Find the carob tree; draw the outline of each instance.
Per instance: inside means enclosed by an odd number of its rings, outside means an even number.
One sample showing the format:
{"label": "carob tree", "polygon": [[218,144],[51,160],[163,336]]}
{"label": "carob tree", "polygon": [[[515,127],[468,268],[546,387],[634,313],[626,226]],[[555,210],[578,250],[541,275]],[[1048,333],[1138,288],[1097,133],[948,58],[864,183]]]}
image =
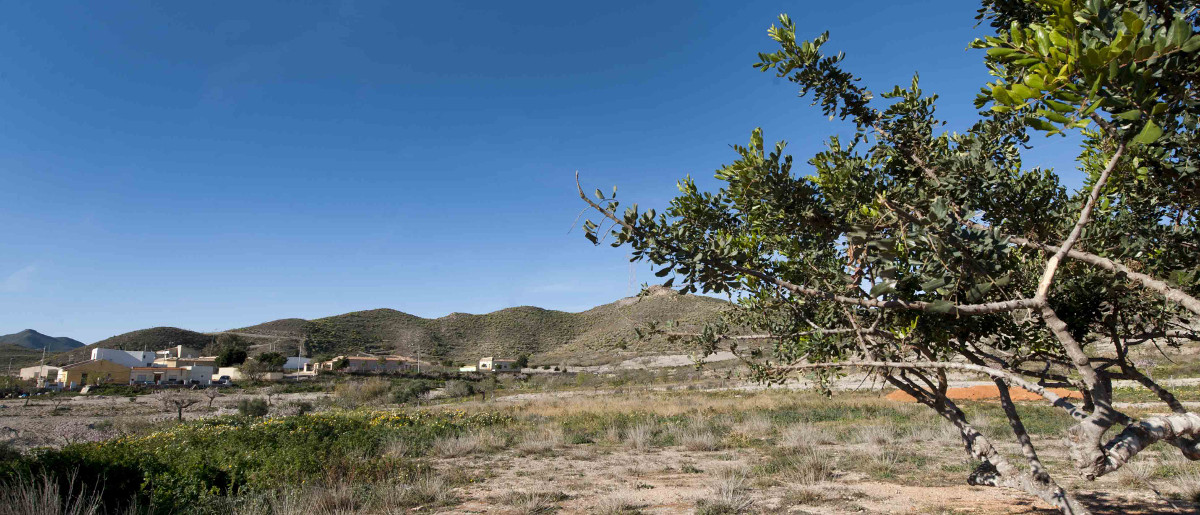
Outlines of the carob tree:
{"label": "carob tree", "polygon": [[[978,94],[979,121],[963,132],[944,133],[934,111],[936,97],[922,92],[916,80],[875,97],[841,66],[842,54],[823,54],[827,33],[808,41],[797,40],[794,23],[785,15],[767,32],[779,49],[761,54],[755,67],[793,82],[827,115],[854,123],[852,139],[828,138],[826,150],[809,159],[810,174],[798,174],[781,141],[768,149],[757,129],[746,146],[734,146],[739,159],[715,172],[722,185],[716,192],[701,191],[690,177],[679,182],[680,193],[663,213],[620,205],[614,193],[579,194],[601,216],[585,222],[586,237],[598,245],[611,232],[613,246],[631,246],[632,259],[651,262],[669,287],[730,294],[738,303],[722,320],[691,333],[669,333],[695,341],[708,352],[727,347],[742,356],[758,379],[778,382],[802,369],[823,382],[852,367],[876,374],[958,427],[968,452],[982,463],[968,478],[969,483],[1017,488],[1038,496],[1069,514],[1088,511],[1047,472],[1008,393],[1013,385],[1031,390],[1076,420],[1065,436],[1074,468],[1087,480],[1112,473],[1154,442],[1168,442],[1190,459],[1200,459],[1200,414],[1191,413],[1133,357],[1140,346],[1177,346],[1198,340],[1200,245],[1200,167],[1197,9],[1187,1],[1042,0],[1020,1],[985,0],[978,16],[995,34],[974,42],[995,79]],[[947,394],[949,372],[980,373],[993,379],[1024,462],[1010,460],[971,424]],[[1076,163],[1087,178],[1081,191],[1068,193],[1052,170],[1026,167],[1021,158],[1031,134],[1054,135],[1079,130],[1085,143]],[[1112,380],[1136,380],[1162,399],[1164,415],[1136,419],[1112,405]],[[1052,393],[1052,386],[1079,389],[1084,399],[1077,405]]]}

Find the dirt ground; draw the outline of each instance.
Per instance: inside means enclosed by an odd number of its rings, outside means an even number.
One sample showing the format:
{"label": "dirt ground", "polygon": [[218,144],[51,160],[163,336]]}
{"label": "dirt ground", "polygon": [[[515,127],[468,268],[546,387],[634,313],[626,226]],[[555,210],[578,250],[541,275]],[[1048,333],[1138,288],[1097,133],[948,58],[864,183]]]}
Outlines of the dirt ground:
{"label": "dirt ground", "polygon": [[[744,429],[750,442],[735,448],[692,451],[681,445],[634,448],[624,441],[553,444],[535,452],[517,445],[459,457],[429,457],[431,465],[446,474],[471,476],[470,484],[454,488],[459,501],[450,506],[415,510],[421,512],[474,514],[541,513],[639,513],[670,514],[697,513],[698,502],[716,498],[728,500],[747,513],[914,513],[1009,514],[1054,513],[1046,503],[1014,490],[965,485],[968,462],[955,435],[935,434],[927,438],[870,439],[839,436],[829,447],[830,476],[814,481],[799,481],[760,471],[779,451],[772,442],[784,428],[770,427],[760,430],[777,436],[755,436],[753,429]],[[21,449],[65,443],[69,438],[79,438],[79,425],[99,425],[114,433],[131,426],[164,424],[175,416],[163,410],[153,396],[127,397],[78,396],[56,401],[39,398],[26,407],[23,400],[0,400],[0,437]],[[1143,489],[1128,490],[1124,486],[1139,479],[1136,473],[1109,475],[1093,483],[1058,477],[1101,513],[1168,514],[1197,513],[1196,507]],[[501,396],[485,404],[473,401],[454,405],[467,411],[502,408],[518,412],[542,410],[568,412],[599,402],[641,403],[639,395],[669,395],[668,388],[653,387],[637,393],[615,390],[554,391]],[[856,464],[893,448],[930,458],[920,466],[889,475],[865,473]],[[190,419],[234,412],[238,400],[259,394],[230,392],[216,399],[210,412],[206,399],[183,414]],[[272,413],[285,414],[294,402],[322,403],[329,393],[274,394]],[[770,393],[747,384],[728,387],[747,407]],[[1040,448],[1062,454],[1061,442],[1047,439],[1037,442]],[[839,384],[863,390],[863,378],[848,378]],[[845,430],[867,432],[873,428],[853,426]],[[962,381],[965,390],[983,383]]]}
{"label": "dirt ground", "polygon": [[[489,513],[498,514],[538,512],[526,506],[511,507],[515,491],[540,497],[558,513],[585,514],[601,512],[621,513],[613,508],[622,506],[638,510],[629,513],[674,514],[696,513],[697,500],[713,497],[715,486],[766,458],[760,455],[735,456],[723,451],[698,452],[670,449],[647,451],[618,450],[610,452],[576,449],[557,456],[518,456],[508,452],[483,458],[440,460],[439,467],[482,473],[487,479],[464,491],[466,501],[438,513],[470,514]],[[877,514],[910,513],[1010,514],[1057,513],[1048,504],[1014,490],[953,484],[930,486],[877,481],[852,473],[841,473],[832,480],[813,484],[764,483],[746,479],[746,513]],[[1096,513],[1153,514],[1193,514],[1196,507],[1153,497],[1123,495],[1106,497],[1103,501],[1114,504],[1112,510],[1099,509]]]}

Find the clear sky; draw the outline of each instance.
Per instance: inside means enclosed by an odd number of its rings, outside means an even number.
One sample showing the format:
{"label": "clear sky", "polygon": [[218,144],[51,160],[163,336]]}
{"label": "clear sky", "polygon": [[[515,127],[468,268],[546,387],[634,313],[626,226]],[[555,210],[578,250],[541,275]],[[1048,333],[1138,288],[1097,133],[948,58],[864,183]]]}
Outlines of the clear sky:
{"label": "clear sky", "polygon": [[[924,89],[941,95],[939,110],[951,130],[964,130],[976,116],[970,101],[987,77],[979,52],[964,49],[976,34],[973,2],[949,0],[912,5],[906,2],[341,2],[14,2],[4,5],[0,24],[0,335],[28,328],[88,342],[160,324],[210,332],[288,317],[312,318],[384,306],[426,317],[527,305],[577,311],[627,295],[653,277],[640,267],[633,282],[625,250],[591,247],[571,225],[581,207],[572,180],[577,169],[589,188],[619,185],[621,198],[649,207],[663,205],[687,173],[712,186],[712,171],[735,158],[729,144],[747,142],[752,129],[761,125],[768,140],[786,139],[800,163],[819,150],[827,135],[843,129],[797,98],[794,85],[751,69],[757,52],[774,50],[765,32],[779,12],[790,13],[806,38],[830,29],[829,51],[846,50],[848,64],[875,93],[905,83],[919,70]],[[1074,145],[1059,140],[1058,150],[1039,150],[1028,163],[1070,169]]]}

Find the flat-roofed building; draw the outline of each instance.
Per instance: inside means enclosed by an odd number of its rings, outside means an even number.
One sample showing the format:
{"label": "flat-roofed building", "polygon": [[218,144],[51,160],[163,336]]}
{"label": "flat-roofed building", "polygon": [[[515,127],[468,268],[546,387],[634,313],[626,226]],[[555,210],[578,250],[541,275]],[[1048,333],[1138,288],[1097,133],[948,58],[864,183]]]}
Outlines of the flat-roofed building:
{"label": "flat-roofed building", "polygon": [[121,384],[128,383],[130,379],[130,367],[104,359],[98,359],[63,365],[57,381],[66,388],[71,389],[88,385],[116,383]]}

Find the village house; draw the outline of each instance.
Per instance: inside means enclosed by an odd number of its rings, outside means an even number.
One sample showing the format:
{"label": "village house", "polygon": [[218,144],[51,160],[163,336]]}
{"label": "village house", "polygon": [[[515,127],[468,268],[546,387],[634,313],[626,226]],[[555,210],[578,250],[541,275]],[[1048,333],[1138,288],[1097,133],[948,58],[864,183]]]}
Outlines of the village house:
{"label": "village house", "polygon": [[88,385],[117,383],[122,384],[130,382],[130,367],[102,359],[95,359],[62,366],[57,381],[66,388],[71,389]]}
{"label": "village house", "polygon": [[55,382],[60,372],[60,367],[45,365],[37,365],[26,367],[19,369],[19,377],[23,380],[31,380],[41,384],[45,382]]}
{"label": "village house", "polygon": [[297,356],[287,357],[287,360],[282,368],[286,371],[311,371],[311,367],[309,365],[312,361],[311,359]]}
{"label": "village house", "polygon": [[195,358],[200,357],[200,353],[194,349],[181,345],[177,345],[167,349],[156,351],[157,358]]}
{"label": "village house", "polygon": [[137,367],[131,368],[129,383],[134,384],[194,384],[207,385],[211,384],[215,369],[210,366],[196,365],[192,366],[172,367],[163,366]]}
{"label": "village house", "polygon": [[[319,363],[316,369],[323,371],[339,371],[357,373],[396,373],[416,368],[416,361],[412,358],[401,356],[338,356],[330,360]],[[344,359],[345,367],[339,368]]]}
{"label": "village house", "polygon": [[151,351],[130,351],[117,349],[99,348],[93,348],[91,351],[91,360],[107,360],[128,367],[151,366],[156,358],[156,353]]}
{"label": "village house", "polygon": [[201,366],[216,367],[216,356],[209,357],[192,357],[188,358],[172,357],[161,358],[154,359],[152,365],[147,366],[180,367]]}
{"label": "village house", "polygon": [[484,357],[480,359],[477,369],[480,372],[514,372],[519,371],[517,364],[517,360],[513,359],[505,359],[490,357]]}

